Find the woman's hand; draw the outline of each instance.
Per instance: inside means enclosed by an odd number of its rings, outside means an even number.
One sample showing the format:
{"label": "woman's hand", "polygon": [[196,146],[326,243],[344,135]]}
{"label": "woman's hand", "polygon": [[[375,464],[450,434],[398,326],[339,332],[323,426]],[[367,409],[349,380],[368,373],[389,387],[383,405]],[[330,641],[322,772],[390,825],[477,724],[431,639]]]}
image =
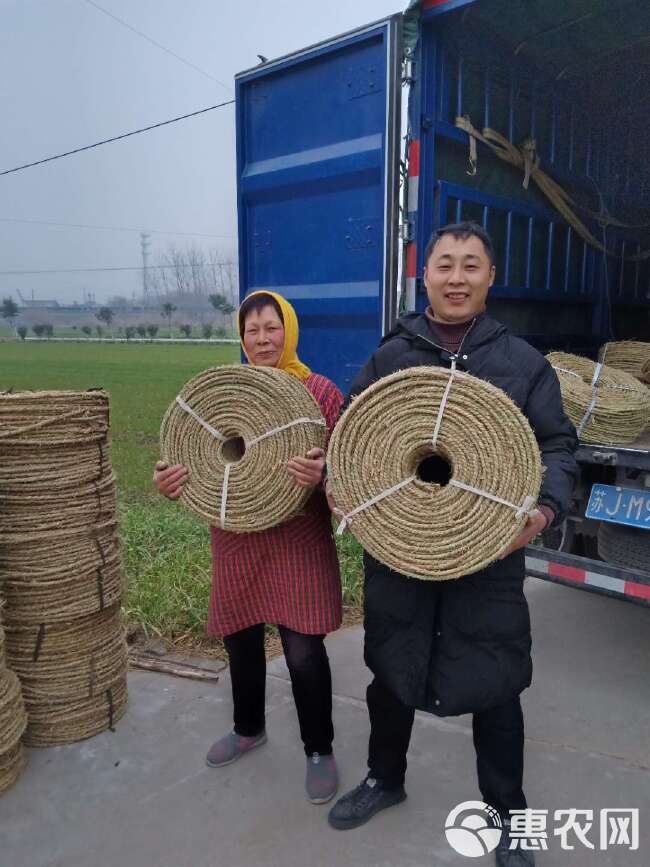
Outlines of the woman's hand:
{"label": "woman's hand", "polygon": [[321,482],[322,472],[325,465],[325,453],[323,449],[319,448],[314,448],[309,451],[305,457],[295,457],[289,460],[287,464],[287,468],[290,474],[294,477],[298,484],[305,487],[316,486]]}
{"label": "woman's hand", "polygon": [[156,463],[153,476],[153,483],[161,494],[169,499],[174,500],[178,499],[181,495],[183,486],[187,480],[188,476],[188,471],[183,465],[174,465],[170,467],[164,462],[160,461]]}

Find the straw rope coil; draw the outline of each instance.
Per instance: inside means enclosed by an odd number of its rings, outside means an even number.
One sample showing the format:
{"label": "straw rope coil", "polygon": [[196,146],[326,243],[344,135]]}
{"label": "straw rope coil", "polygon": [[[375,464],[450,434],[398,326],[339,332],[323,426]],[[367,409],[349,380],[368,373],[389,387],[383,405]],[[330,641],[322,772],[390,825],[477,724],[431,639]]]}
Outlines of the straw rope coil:
{"label": "straw rope coil", "polygon": [[604,344],[601,348],[599,354],[599,360],[610,367],[625,371],[638,378],[642,377],[644,365],[650,366],[650,342],[631,341],[615,341]]}
{"label": "straw rope coil", "polygon": [[[400,573],[423,579],[448,579],[475,572],[493,562],[521,531],[540,489],[542,470],[537,442],[525,417],[503,391],[466,373],[448,371],[440,368],[420,367],[399,371],[375,383],[352,402],[338,423],[328,448],[328,475],[336,503],[346,516],[344,523],[372,556]],[[452,478],[443,485],[423,481],[417,474],[422,461],[437,456],[448,463]]]}
{"label": "straw rope coil", "polygon": [[644,364],[642,368],[640,378],[643,383],[650,386],[650,358]]}
{"label": "straw rope coil", "polygon": [[[25,762],[24,752],[20,740],[25,730],[27,723],[27,718],[19,680],[15,674],[7,669],[0,667],[0,794],[6,791],[15,783],[23,769]],[[0,625],[0,635],[3,629]]]}
{"label": "straw rope coil", "polygon": [[104,691],[89,698],[63,704],[30,706],[28,726],[23,739],[28,746],[39,747],[68,744],[94,736],[106,730],[112,730],[115,724],[124,715],[127,705],[127,689],[126,672]]}
{"label": "straw rope coil", "polygon": [[105,611],[68,622],[27,626],[6,625],[6,650],[8,663],[21,680],[24,698],[29,710],[35,702],[41,705],[81,700],[102,693],[127,670],[127,653],[124,631],[121,625],[119,604]]}
{"label": "straw rope coil", "polygon": [[3,753],[0,753],[0,794],[6,791],[13,786],[20,776],[26,764],[25,753],[22,743],[19,740],[15,745]]}
{"label": "straw rope coil", "polygon": [[241,365],[206,370],[186,383],[180,395],[168,408],[161,425],[160,444],[162,459],[170,465],[181,464],[189,469],[189,477],[179,501],[211,524],[233,532],[261,531],[291,518],[300,510],[312,491],[298,485],[287,471],[287,462],[293,457],[305,454],[314,447],[325,447],[326,427],[318,404],[301,382],[280,370]]}
{"label": "straw rope coil", "polygon": [[37,536],[44,532],[49,532],[103,523],[114,517],[116,509],[116,491],[114,475],[110,474],[100,481],[52,491],[33,491],[27,487],[23,490],[7,493],[2,496],[2,511],[0,515],[0,544],[14,540],[19,541],[29,534]]}
{"label": "straw rope coil", "polygon": [[11,445],[44,447],[74,445],[80,442],[98,442],[106,438],[109,421],[109,395],[101,390],[79,392],[69,391],[39,391],[0,394],[0,444],[3,454],[11,450]]}
{"label": "straw rope coil", "polygon": [[650,420],[650,392],[630,373],[605,365],[597,364],[586,358],[565,353],[555,352],[546,356],[558,375],[565,411],[576,427],[580,440],[587,443],[617,446],[634,442]]}
{"label": "straw rope coil", "polygon": [[[110,469],[110,456],[108,443],[105,439],[87,443],[80,441],[74,444],[38,446],[26,445],[14,442],[9,445],[0,441],[0,452],[2,456],[0,463],[0,493],[9,490],[19,490],[28,485],[31,491],[45,490],[50,491],[71,486],[97,482],[106,476]],[[0,407],[4,398],[0,397]]]}

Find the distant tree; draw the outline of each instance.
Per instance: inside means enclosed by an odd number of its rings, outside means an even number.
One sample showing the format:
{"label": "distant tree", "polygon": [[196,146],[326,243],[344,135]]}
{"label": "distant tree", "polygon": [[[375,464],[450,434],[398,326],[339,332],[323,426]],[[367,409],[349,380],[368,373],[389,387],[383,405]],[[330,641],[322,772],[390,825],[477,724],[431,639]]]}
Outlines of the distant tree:
{"label": "distant tree", "polygon": [[95,328],[98,337],[102,337],[104,332],[104,330],[102,326],[98,324]]}
{"label": "distant tree", "polygon": [[117,330],[118,337],[119,336],[121,336],[124,332],[124,328],[121,326],[119,326]]}
{"label": "distant tree", "polygon": [[38,337],[43,337],[44,333],[45,326],[42,324],[36,324],[32,326],[32,330],[34,334]]}
{"label": "distant tree", "polygon": [[136,330],[135,326],[126,326],[124,330],[124,335],[127,341],[131,339],[135,336],[136,332]]}
{"label": "distant tree", "polygon": [[111,328],[111,335],[112,333],[111,325],[114,318],[114,314],[113,310],[109,307],[103,305],[95,315],[99,321],[104,323],[110,330]]}
{"label": "distant tree", "polygon": [[146,327],[146,331],[148,335],[151,339],[155,338],[157,334],[159,329],[157,325],[151,324]]}
{"label": "distant tree", "polygon": [[184,323],[179,326],[181,332],[186,338],[190,338],[192,330],[192,325],[188,323]]}
{"label": "distant tree", "polygon": [[143,324],[139,324],[136,329],[138,334],[141,338],[146,338],[147,334],[147,327]]}
{"label": "distant tree", "polygon": [[202,334],[204,339],[210,339],[213,334],[213,327],[210,323],[205,323],[202,327]]}
{"label": "distant tree", "polygon": [[20,325],[17,329],[17,333],[21,340],[25,340],[28,332],[28,328],[24,325]]}
{"label": "distant tree", "polygon": [[82,325],[81,330],[85,335],[89,336],[92,334],[92,330],[91,326],[87,325]]}
{"label": "distant tree", "polygon": [[168,320],[169,335],[168,335],[170,339],[172,336],[172,317],[174,312],[176,312],[177,308],[176,306],[169,302],[167,302],[162,305],[161,310],[161,316]]}
{"label": "distant tree", "polygon": [[216,337],[221,338],[225,338],[227,335],[227,329],[223,326],[219,326],[215,329],[215,333]]}
{"label": "distant tree", "polygon": [[13,331],[15,325],[15,320],[18,315],[19,309],[14,300],[10,297],[4,297],[0,306],[0,314],[9,324]]}
{"label": "distant tree", "polygon": [[51,323],[47,323],[43,325],[44,332],[44,336],[48,338],[52,337],[54,333],[54,328],[52,324]]}
{"label": "distant tree", "polygon": [[232,305],[226,296],[219,293],[209,295],[209,300],[214,309],[221,313],[223,317],[231,317],[232,313],[236,310],[236,307]]}

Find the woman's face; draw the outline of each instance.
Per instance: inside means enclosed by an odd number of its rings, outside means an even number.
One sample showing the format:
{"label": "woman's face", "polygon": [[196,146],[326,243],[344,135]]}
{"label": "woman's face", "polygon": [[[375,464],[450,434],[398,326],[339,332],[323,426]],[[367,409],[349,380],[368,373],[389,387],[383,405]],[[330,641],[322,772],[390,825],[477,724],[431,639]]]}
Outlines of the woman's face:
{"label": "woman's face", "polygon": [[273,305],[268,305],[258,310],[253,310],[248,313],[245,320],[243,340],[245,348],[251,363],[255,365],[272,367],[276,366],[282,354],[284,346],[284,327]]}

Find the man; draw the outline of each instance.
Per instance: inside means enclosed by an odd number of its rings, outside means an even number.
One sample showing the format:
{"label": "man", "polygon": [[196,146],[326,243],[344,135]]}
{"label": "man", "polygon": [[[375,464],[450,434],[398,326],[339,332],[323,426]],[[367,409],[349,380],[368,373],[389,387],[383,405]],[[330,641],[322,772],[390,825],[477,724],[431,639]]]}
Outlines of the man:
{"label": "man", "polygon": [[381,810],[403,801],[407,753],[416,707],[443,716],[472,713],[479,785],[484,801],[499,810],[505,829],[495,857],[498,867],[521,867],[534,864],[533,852],[509,849],[509,811],[527,807],[523,786],[524,729],[519,695],[532,681],[530,621],[524,592],[524,547],[549,524],[559,524],[569,506],[577,468],[573,454],[577,445],[575,430],[563,411],[557,376],[543,356],[485,313],[486,298],[496,276],[491,238],[475,223],[463,223],[442,228],[433,236],[425,252],[424,280],[430,305],[424,314],[408,314],[399,321],[358,375],[349,394],[353,398],[378,379],[397,370],[420,365],[449,366],[455,356],[458,367],[503,389],[526,415],[536,435],[545,469],[539,500],[522,532],[497,562],[475,574],[447,582],[419,581],[390,570],[365,553],[365,661],[375,676],[366,693],[371,725],[367,778],[332,807],[328,822],[339,830],[360,826]]}

